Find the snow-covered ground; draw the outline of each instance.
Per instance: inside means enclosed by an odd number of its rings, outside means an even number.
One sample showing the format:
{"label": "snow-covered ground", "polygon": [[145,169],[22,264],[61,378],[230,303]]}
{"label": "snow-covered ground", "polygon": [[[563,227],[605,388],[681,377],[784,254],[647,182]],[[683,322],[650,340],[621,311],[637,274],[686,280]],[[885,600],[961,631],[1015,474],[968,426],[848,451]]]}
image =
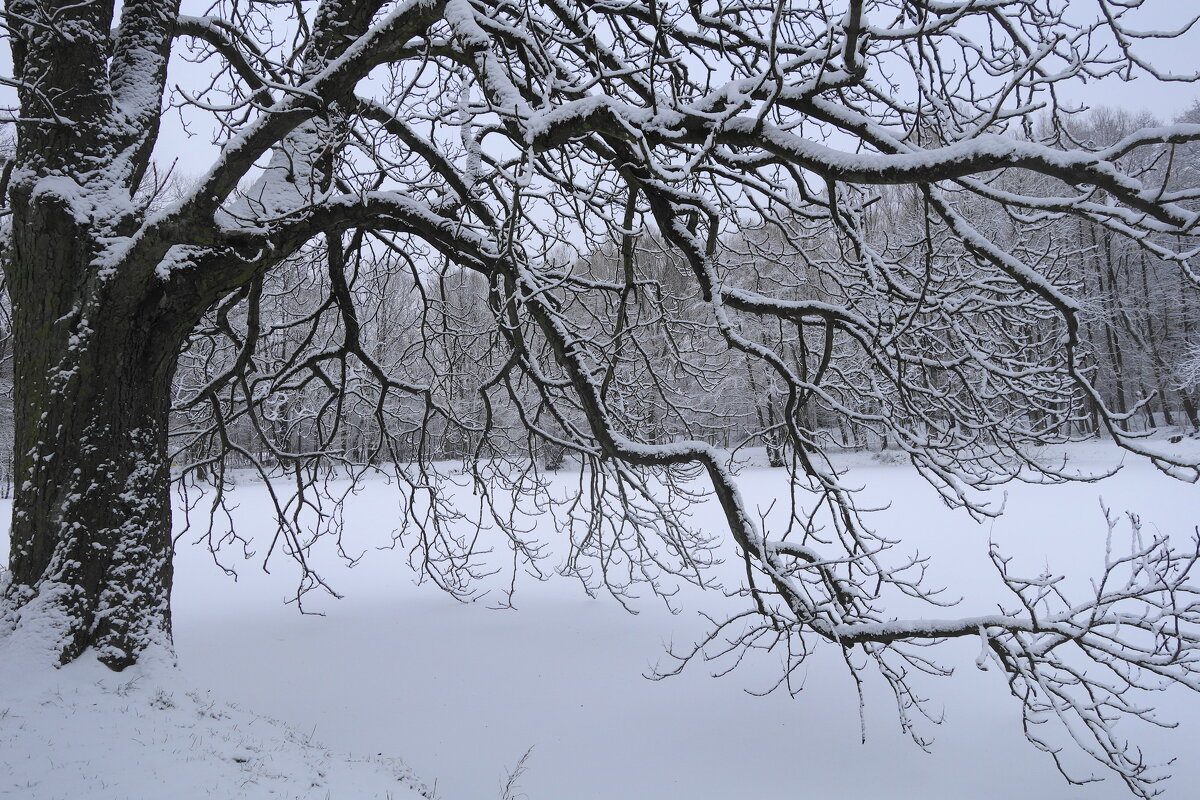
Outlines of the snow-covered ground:
{"label": "snow-covered ground", "polygon": [[182,676],[153,659],[147,664],[116,675],[93,659],[82,659],[57,672],[18,657],[8,648],[0,676],[0,797],[58,800],[138,800],[154,798],[288,798],[369,797],[418,800],[430,794],[399,760],[374,754],[338,755],[316,742],[310,733],[243,709],[193,685]]}
{"label": "snow-covered ground", "polygon": [[[292,587],[284,566],[269,575],[246,563],[236,583],[215,567],[203,549],[181,548],[174,604],[179,673],[156,667],[115,675],[86,662],[58,671],[39,669],[0,652],[0,797],[220,797],[407,798],[419,796],[398,756],[443,800],[498,798],[505,778],[532,747],[514,794],[533,800],[792,798],[1008,798],[1086,800],[1129,796],[1115,781],[1071,788],[1021,736],[1018,710],[997,674],[974,668],[979,643],[956,642],[941,649],[956,675],[921,684],[946,710],[931,754],[922,753],[898,729],[890,700],[878,686],[867,685],[866,744],[861,743],[857,696],[835,652],[811,659],[800,695],[751,696],[778,677],[772,656],[753,659],[725,679],[712,679],[701,664],[660,683],[641,677],[662,660],[666,644],[687,645],[706,630],[698,611],[737,610],[719,595],[684,594],[678,616],[648,597],[633,617],[609,599],[587,599],[571,581],[527,582],[516,593],[516,612],[456,602],[429,585],[414,586],[402,552],[375,552],[351,570],[329,561],[326,575],[347,597],[318,604],[326,616],[301,616],[281,602]],[[863,501],[893,501],[870,522],[935,558],[932,578],[965,597],[956,615],[990,611],[999,595],[986,558],[989,537],[1036,573],[1043,564],[1084,578],[1102,565],[1105,526],[1099,504],[1140,513],[1146,526],[1186,538],[1200,521],[1200,488],[1170,480],[1132,457],[1120,473],[1099,483],[1058,486],[1010,485],[1005,516],[981,526],[941,506],[931,489],[903,465],[858,457],[851,478],[867,486]],[[1181,721],[1179,730],[1126,730],[1162,758],[1178,756],[1166,798],[1200,797],[1200,764],[1192,756],[1200,729],[1200,697],[1176,693],[1161,698],[1165,716]],[[374,542],[397,526],[392,492],[380,482],[366,487],[347,508],[347,530]],[[237,488],[239,528],[261,540],[270,532],[263,490],[247,481]],[[779,471],[751,467],[740,480],[751,501],[765,508],[782,487]],[[1105,445],[1074,447],[1071,463],[1098,467],[1117,458]]]}

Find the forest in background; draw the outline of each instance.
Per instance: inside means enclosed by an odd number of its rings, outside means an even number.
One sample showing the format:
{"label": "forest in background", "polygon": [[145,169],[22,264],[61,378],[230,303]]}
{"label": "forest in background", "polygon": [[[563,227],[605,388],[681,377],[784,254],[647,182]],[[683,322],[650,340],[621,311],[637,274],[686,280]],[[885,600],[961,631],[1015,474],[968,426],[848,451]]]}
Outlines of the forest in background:
{"label": "forest in background", "polygon": [[[741,220],[728,220],[719,243],[722,281],[762,295],[851,309],[896,341],[939,362],[936,371],[910,382],[878,358],[880,342],[857,341],[832,326],[749,316],[738,323],[747,341],[786,355],[814,389],[805,397],[790,396],[770,361],[725,347],[684,261],[654,230],[640,230],[578,258],[563,247],[554,266],[572,300],[562,309],[591,333],[591,347],[615,355],[603,380],[631,440],[658,444],[693,438],[727,449],[765,446],[771,465],[786,461],[784,422],[791,406],[804,435],[824,447],[903,451],[936,440],[953,449],[1002,415],[1038,442],[1104,435],[1100,403],[1124,420],[1127,431],[1195,435],[1200,426],[1200,291],[1170,255],[1181,243],[1141,246],[1105,227],[1077,217],[1015,209],[1002,202],[1007,191],[1054,193],[1054,178],[1002,169],[986,178],[993,204],[972,187],[954,199],[983,233],[1043,273],[1079,304],[1083,366],[1099,394],[1095,398],[1043,365],[1059,350],[1063,322],[1043,300],[1002,281],[930,211],[919,187],[884,187],[860,205],[870,255],[827,215],[781,219],[769,209],[749,209]],[[230,468],[315,467],[324,458],[351,464],[513,458],[556,470],[573,450],[564,430],[578,424],[580,413],[565,396],[537,397],[548,388],[505,379],[506,323],[488,280],[441,258],[418,261],[381,236],[359,231],[333,246],[319,239],[274,272],[226,297],[191,338],[177,370],[173,464],[206,480]],[[1104,107],[1077,115],[1073,128],[1038,134],[1094,151],[1155,120]],[[1139,149],[1119,165],[1149,183],[1164,173],[1183,186],[1200,170],[1200,149],[1186,145]],[[1013,381],[990,387],[987,371],[944,369],[946,355],[989,340]],[[876,284],[886,274],[901,275],[922,290],[916,294]],[[1200,104],[1179,119],[1200,121]],[[153,190],[168,196],[174,185],[166,180]],[[872,269],[876,258],[887,259],[887,270]]]}

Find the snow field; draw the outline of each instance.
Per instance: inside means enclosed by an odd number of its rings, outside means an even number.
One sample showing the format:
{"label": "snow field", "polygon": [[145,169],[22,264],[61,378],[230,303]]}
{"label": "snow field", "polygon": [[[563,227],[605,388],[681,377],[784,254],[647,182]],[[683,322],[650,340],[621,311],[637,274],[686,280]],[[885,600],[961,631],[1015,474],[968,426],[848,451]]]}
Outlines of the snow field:
{"label": "snow field", "polygon": [[26,661],[8,645],[0,675],[0,796],[36,800],[148,800],[152,798],[293,798],[370,797],[419,800],[425,790],[401,761],[384,757],[336,755],[298,729],[219,700],[212,692],[193,688],[169,664],[156,659],[117,674],[86,656],[56,672]]}
{"label": "snow field", "polygon": [[[1028,798],[1032,800],[1104,800],[1129,796],[1115,780],[1073,788],[1021,736],[1018,710],[999,675],[974,668],[979,642],[961,639],[936,649],[955,675],[918,684],[946,715],[928,755],[898,732],[892,700],[877,680],[865,685],[866,744],[861,743],[856,689],[837,653],[826,649],[806,662],[799,695],[752,696],[779,678],[779,659],[774,653],[757,654],[724,679],[713,679],[702,662],[663,682],[645,680],[671,643],[684,648],[708,629],[697,611],[719,614],[740,611],[740,600],[684,589],[675,615],[645,596],[630,616],[609,598],[588,599],[571,580],[519,583],[514,611],[493,609],[495,594],[464,605],[427,584],[416,587],[401,551],[370,552],[353,570],[338,563],[330,548],[318,548],[317,562],[345,599],[309,602],[325,616],[302,616],[284,603],[294,577],[282,560],[266,575],[254,561],[240,564],[236,582],[217,569],[202,548],[180,546],[174,602],[178,673],[153,664],[117,676],[87,660],[53,672],[4,656],[0,689],[0,797],[174,797],[418,797],[398,756],[443,800],[495,799],[524,753],[533,748],[511,796],[537,800],[789,798]],[[1009,485],[1005,516],[982,525],[940,505],[932,491],[904,465],[847,457],[854,464],[849,482],[865,484],[863,505],[892,503],[868,519],[877,529],[904,538],[897,555],[917,549],[933,557],[929,578],[965,600],[945,616],[990,613],[1003,597],[986,556],[990,538],[1034,574],[1046,563],[1080,585],[1102,565],[1105,528],[1100,506],[1140,512],[1146,528],[1186,537],[1200,519],[1198,488],[1167,479],[1140,460],[1100,483],[1059,486]],[[1184,800],[1200,795],[1200,765],[1187,757],[1200,730],[1200,698],[1173,691],[1158,699],[1164,718],[1181,722],[1175,731],[1128,726],[1123,730],[1161,760],[1179,755],[1164,796]],[[392,489],[373,481],[346,508],[348,541],[378,544],[398,525]],[[265,491],[248,480],[236,488],[238,529],[262,549],[271,529]],[[781,471],[748,467],[740,482],[751,504],[767,508],[783,487]],[[1072,448],[1070,463],[1099,468],[1118,459],[1101,444]],[[737,563],[720,567],[736,582]]]}

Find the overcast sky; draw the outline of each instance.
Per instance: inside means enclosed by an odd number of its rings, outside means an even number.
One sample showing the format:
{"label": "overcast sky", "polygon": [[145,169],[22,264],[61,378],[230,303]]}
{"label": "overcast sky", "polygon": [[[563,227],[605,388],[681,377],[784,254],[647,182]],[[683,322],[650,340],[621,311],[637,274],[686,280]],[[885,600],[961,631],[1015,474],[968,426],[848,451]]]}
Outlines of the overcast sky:
{"label": "overcast sky", "polygon": [[[1115,77],[1088,83],[1076,83],[1060,95],[1061,99],[1096,106],[1113,106],[1132,112],[1148,111],[1166,123],[1200,99],[1200,83],[1162,82],[1143,76],[1130,82]],[[209,129],[202,124],[192,127],[196,135],[189,137],[184,132],[177,112],[172,111],[164,121],[163,136],[159,150],[164,160],[178,160],[176,171],[184,175],[200,173],[217,151],[210,143]],[[1200,24],[1184,35],[1176,38],[1142,40],[1135,48],[1136,53],[1152,62],[1156,67],[1175,74],[1186,75],[1200,70]],[[1142,31],[1169,31],[1185,26],[1192,16],[1200,12],[1200,4],[1193,0],[1147,0],[1146,6],[1125,18]],[[171,76],[172,83],[186,87],[203,85],[209,67],[191,65],[176,57]],[[184,13],[202,14],[207,6],[207,0],[183,0]],[[1077,3],[1083,17],[1094,19],[1097,11],[1095,3],[1072,0],[1072,6]]]}
{"label": "overcast sky", "polygon": [[[1111,76],[1104,80],[1073,84],[1069,91],[1063,91],[1060,97],[1093,106],[1108,105],[1132,112],[1147,111],[1168,122],[1200,98],[1200,83],[1160,82],[1144,76],[1128,82]],[[186,176],[201,173],[217,152],[210,142],[211,129],[205,121],[193,124],[191,137],[183,130],[178,112],[172,110],[165,117],[158,151],[160,162],[177,161],[175,171]],[[1134,51],[1163,70],[1183,75],[1200,71],[1200,24],[1181,37],[1140,41]],[[1146,7],[1126,16],[1139,30],[1166,31],[1181,28],[1200,10],[1197,0],[1146,0]],[[205,85],[210,66],[190,64],[177,56],[173,61],[170,85],[192,90]],[[203,14],[210,4],[208,0],[183,0],[182,13]],[[1072,0],[1072,10],[1078,6],[1081,17],[1095,18],[1097,6],[1092,2]],[[0,74],[12,74],[6,40],[0,47]],[[15,102],[12,89],[0,89],[5,106]],[[200,111],[188,115],[197,122],[204,118]]]}
{"label": "overcast sky", "polygon": [[[1091,105],[1105,105],[1119,107],[1132,112],[1148,111],[1168,122],[1200,97],[1200,84],[1181,82],[1160,82],[1144,76],[1128,82],[1112,77],[1101,81],[1074,85],[1072,93],[1075,98]],[[1182,36],[1141,41],[1133,50],[1136,54],[1151,61],[1158,68],[1182,77],[1200,72],[1200,25],[1195,25]],[[1129,17],[1140,31],[1174,31],[1186,26],[1200,10],[1200,4],[1193,0],[1149,0],[1145,7]],[[1080,2],[1089,17],[1095,14],[1094,4]]]}

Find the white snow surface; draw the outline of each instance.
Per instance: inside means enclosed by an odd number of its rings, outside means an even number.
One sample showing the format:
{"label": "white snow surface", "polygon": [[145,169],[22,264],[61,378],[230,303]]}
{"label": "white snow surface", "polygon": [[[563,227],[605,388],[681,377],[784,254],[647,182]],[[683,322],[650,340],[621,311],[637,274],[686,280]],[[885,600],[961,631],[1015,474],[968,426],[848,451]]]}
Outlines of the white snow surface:
{"label": "white snow surface", "polygon": [[0,797],[39,800],[139,800],[151,798],[287,798],[372,797],[416,800],[429,794],[401,761],[383,756],[335,754],[301,730],[223,701],[211,692],[192,686],[163,654],[153,654],[131,669],[115,674],[89,655],[59,670],[48,669],[38,647],[21,647],[9,640],[0,653]]}
{"label": "white snow surface", "polygon": [[[739,600],[685,589],[675,616],[648,596],[631,616],[605,598],[589,599],[567,579],[519,585],[514,610],[495,610],[494,595],[475,603],[458,603],[429,585],[415,586],[402,551],[371,552],[353,569],[339,565],[330,550],[315,557],[344,599],[314,603],[325,616],[302,616],[284,603],[292,578],[283,562],[266,575],[252,561],[241,563],[237,582],[216,568],[203,548],[180,545],[174,601],[178,670],[158,658],[116,675],[88,657],[59,671],[45,667],[32,649],[0,641],[0,798],[415,798],[422,795],[400,757],[444,800],[499,798],[505,777],[532,746],[516,795],[531,800],[719,800],[748,798],[1113,800],[1130,796],[1117,780],[1072,787],[1021,737],[1019,712],[998,674],[975,669],[978,641],[949,642],[937,650],[956,675],[919,683],[946,711],[930,755],[899,733],[891,700],[876,682],[865,685],[867,742],[861,744],[857,696],[837,652],[821,652],[807,663],[798,697],[750,695],[778,678],[778,658],[762,653],[723,679],[712,679],[703,663],[659,683],[645,679],[671,642],[684,647],[708,629],[697,612],[737,612]],[[1200,520],[1200,488],[1166,478],[1145,461],[1125,456],[1126,468],[1102,482],[1059,486],[1009,485],[1006,515],[982,526],[944,507],[909,467],[890,459],[847,454],[848,483],[865,485],[863,504],[891,499],[892,507],[869,517],[875,528],[905,537],[901,551],[934,555],[931,578],[965,599],[945,617],[994,612],[1001,593],[985,556],[991,538],[1034,574],[1045,564],[1082,582],[1102,565],[1105,531],[1100,505],[1139,512],[1147,529],[1187,538]],[[1163,760],[1179,755],[1163,796],[1185,800],[1200,796],[1200,761],[1189,757],[1200,734],[1200,697],[1173,691],[1155,700],[1174,731],[1129,725],[1121,730]],[[366,485],[346,509],[347,540],[368,549],[386,539],[397,523],[394,492],[381,481]],[[248,479],[236,488],[238,527],[264,551],[270,532],[266,492]],[[739,481],[750,504],[765,509],[784,487],[781,471],[749,466]],[[1072,447],[1069,463],[1095,471],[1122,459],[1106,444]]]}

